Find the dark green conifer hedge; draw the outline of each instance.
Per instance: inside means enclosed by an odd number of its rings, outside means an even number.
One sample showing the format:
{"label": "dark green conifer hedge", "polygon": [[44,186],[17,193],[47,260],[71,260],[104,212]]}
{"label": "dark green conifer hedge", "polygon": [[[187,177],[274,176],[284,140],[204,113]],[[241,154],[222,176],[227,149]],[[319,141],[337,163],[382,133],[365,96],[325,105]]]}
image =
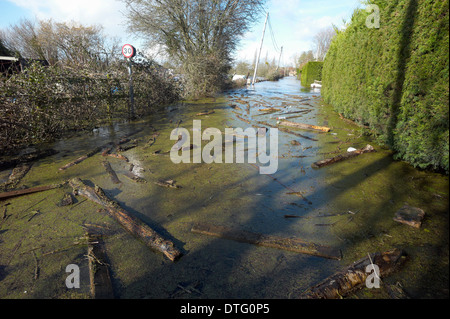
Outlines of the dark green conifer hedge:
{"label": "dark green conifer hedge", "polygon": [[449,173],[449,0],[369,0],[367,4],[377,4],[380,9],[380,28],[368,28],[366,24],[370,14],[364,9],[356,9],[351,21],[345,31],[340,31],[333,41],[324,63],[322,79],[323,83],[322,94],[325,100],[346,117],[370,126],[381,141],[396,151],[396,158],[405,160],[420,168],[442,169]]}
{"label": "dark green conifer hedge", "polygon": [[302,68],[301,73],[301,82],[302,86],[306,87],[310,87],[312,83],[314,83],[315,80],[320,81],[322,80],[322,74],[323,62],[309,62]]}

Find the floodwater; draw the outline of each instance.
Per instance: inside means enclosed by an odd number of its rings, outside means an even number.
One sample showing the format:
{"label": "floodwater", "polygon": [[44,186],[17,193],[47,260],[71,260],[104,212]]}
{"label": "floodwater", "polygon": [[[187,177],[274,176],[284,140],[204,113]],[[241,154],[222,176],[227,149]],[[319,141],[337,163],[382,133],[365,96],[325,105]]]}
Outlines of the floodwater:
{"label": "floodwater", "polygon": [[[74,205],[63,207],[57,205],[65,193],[71,191],[70,186],[0,202],[0,286],[0,298],[89,298],[89,277],[85,227],[95,227],[104,234],[105,247],[116,298],[146,298],[151,299],[184,298],[194,299],[251,298],[285,299],[296,298],[306,289],[370,253],[399,248],[407,253],[409,259],[402,270],[383,280],[382,289],[364,289],[350,298],[390,298],[387,286],[401,287],[411,298],[448,298],[448,177],[415,169],[406,163],[393,161],[391,152],[370,139],[364,129],[344,121],[320,100],[320,94],[301,87],[300,82],[291,76],[276,82],[261,82],[253,88],[237,89],[215,99],[188,101],[169,106],[147,118],[131,123],[117,123],[94,132],[60,140],[49,146],[60,153],[36,162],[18,186],[29,187],[59,183],[78,176],[88,184],[97,184],[124,208],[172,241],[185,255],[175,264],[159,253],[153,251],[127,232],[99,206],[79,197]],[[278,116],[298,116],[290,121],[331,127],[329,134],[291,129],[307,138],[280,131],[278,170],[273,176],[261,175],[256,166],[248,164],[174,164],[166,153],[176,142],[170,140],[170,134],[178,125],[192,132],[193,120],[202,120],[202,128],[259,127],[257,121],[275,125]],[[191,233],[192,227],[198,222],[230,227],[267,235],[301,238],[306,241],[341,249],[343,260],[334,260]],[[59,168],[107,142],[115,141],[138,129],[144,129],[131,138],[138,140],[138,146],[123,153],[130,161],[106,157],[122,183],[115,185],[101,163],[105,158],[100,153],[62,172]],[[406,203],[427,212],[422,228],[417,229],[393,221],[394,214]],[[347,152],[348,147],[361,148],[369,144],[373,145],[377,151],[319,169],[311,168],[313,162]],[[66,286],[66,268],[71,263],[81,268],[81,288],[69,290]],[[123,175],[132,165],[134,173],[147,180],[146,184],[136,183]],[[153,182],[175,180],[180,189],[162,188]],[[279,108],[277,113],[267,114],[260,109]],[[196,114],[214,109],[214,114],[201,117]],[[156,133],[160,133],[152,145],[151,137]],[[7,178],[8,172],[1,172],[0,178]],[[304,218],[285,218],[287,214]],[[249,120],[251,125],[236,116]],[[317,217],[324,214],[336,216]]]}

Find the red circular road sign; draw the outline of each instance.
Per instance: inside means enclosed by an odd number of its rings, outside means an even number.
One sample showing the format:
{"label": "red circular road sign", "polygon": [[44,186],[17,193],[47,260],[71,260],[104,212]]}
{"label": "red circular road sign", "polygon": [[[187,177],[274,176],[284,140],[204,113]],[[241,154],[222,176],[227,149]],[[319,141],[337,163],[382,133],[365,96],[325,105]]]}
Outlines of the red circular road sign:
{"label": "red circular road sign", "polygon": [[122,48],[122,54],[123,54],[125,58],[131,58],[135,56],[136,54],[136,50],[133,46],[129,44],[125,44]]}

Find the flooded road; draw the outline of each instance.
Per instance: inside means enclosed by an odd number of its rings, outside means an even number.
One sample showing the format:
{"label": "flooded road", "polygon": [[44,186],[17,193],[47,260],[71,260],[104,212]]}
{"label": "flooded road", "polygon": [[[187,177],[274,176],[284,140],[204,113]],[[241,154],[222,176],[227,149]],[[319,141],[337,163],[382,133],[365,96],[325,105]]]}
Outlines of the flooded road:
{"label": "flooded road", "polygon": [[[119,123],[76,137],[61,140],[49,146],[60,153],[34,163],[19,185],[29,187],[59,183],[77,177],[88,183],[98,185],[124,208],[170,240],[185,254],[175,263],[149,248],[125,230],[99,206],[78,196],[75,204],[61,208],[57,205],[66,192],[71,192],[70,186],[0,202],[0,211],[5,217],[0,222],[0,298],[89,298],[89,277],[86,242],[84,238],[86,226],[97,227],[103,233],[106,252],[116,298],[143,298],[156,299],[177,298],[202,299],[241,298],[298,298],[303,291],[339,270],[370,253],[398,248],[405,250],[409,257],[403,270],[382,281],[387,285],[400,286],[412,298],[448,297],[448,177],[415,169],[406,163],[393,161],[391,153],[369,138],[366,130],[343,120],[320,100],[320,93],[301,88],[299,81],[291,77],[276,82],[260,82],[254,88],[231,91],[216,99],[189,101],[169,106],[162,111],[134,123]],[[263,176],[252,164],[174,164],[167,153],[176,142],[170,140],[170,133],[178,126],[192,132],[193,120],[202,120],[202,128],[212,127],[220,129],[277,126],[277,118],[284,117],[296,122],[331,127],[328,133],[291,129],[279,134],[278,172]],[[190,231],[196,223],[208,223],[268,235],[300,238],[305,241],[342,250],[342,260],[333,260],[197,234]],[[96,148],[136,131],[137,147],[122,153],[129,161],[107,157],[108,161],[120,180],[120,184],[114,184],[101,162],[106,159],[99,153],[61,172],[59,168]],[[422,227],[417,229],[393,221],[394,214],[406,203],[422,209],[427,213]],[[349,147],[362,148],[368,144],[373,145],[377,151],[319,169],[310,166],[316,161],[346,153]],[[70,264],[80,265],[82,288],[69,290],[65,286],[66,268]],[[363,289],[354,298],[390,298],[388,290],[384,288],[375,290]],[[162,188],[154,183],[158,181],[175,180],[180,189]],[[138,184],[125,176],[132,164],[132,172],[148,182]],[[212,109],[215,113],[204,116],[196,115]],[[6,178],[11,171],[5,171],[0,177]],[[284,218],[287,214],[302,218]]]}

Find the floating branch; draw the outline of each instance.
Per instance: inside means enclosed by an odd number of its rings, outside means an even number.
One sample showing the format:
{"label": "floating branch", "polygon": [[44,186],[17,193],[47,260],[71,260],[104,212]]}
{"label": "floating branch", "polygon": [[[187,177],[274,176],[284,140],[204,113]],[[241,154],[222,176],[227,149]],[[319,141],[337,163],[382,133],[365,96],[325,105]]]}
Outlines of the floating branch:
{"label": "floating branch", "polygon": [[329,127],[318,126],[300,123],[293,122],[289,121],[283,121],[279,123],[281,124],[280,125],[292,127],[302,129],[317,131],[328,132],[331,130]]}
{"label": "floating branch", "polygon": [[268,247],[301,253],[326,258],[340,260],[342,256],[340,249],[306,242],[298,238],[285,238],[277,236],[259,234],[246,231],[232,229],[226,227],[207,224],[197,224],[190,230],[194,233],[206,235],[233,240],[240,242],[248,243],[260,246]]}
{"label": "floating branch", "polygon": [[328,159],[327,159],[313,163],[312,166],[314,168],[319,168],[339,162],[345,160],[358,156],[365,153],[375,152],[375,150],[372,145],[367,145],[367,146],[361,149],[341,155]]}

